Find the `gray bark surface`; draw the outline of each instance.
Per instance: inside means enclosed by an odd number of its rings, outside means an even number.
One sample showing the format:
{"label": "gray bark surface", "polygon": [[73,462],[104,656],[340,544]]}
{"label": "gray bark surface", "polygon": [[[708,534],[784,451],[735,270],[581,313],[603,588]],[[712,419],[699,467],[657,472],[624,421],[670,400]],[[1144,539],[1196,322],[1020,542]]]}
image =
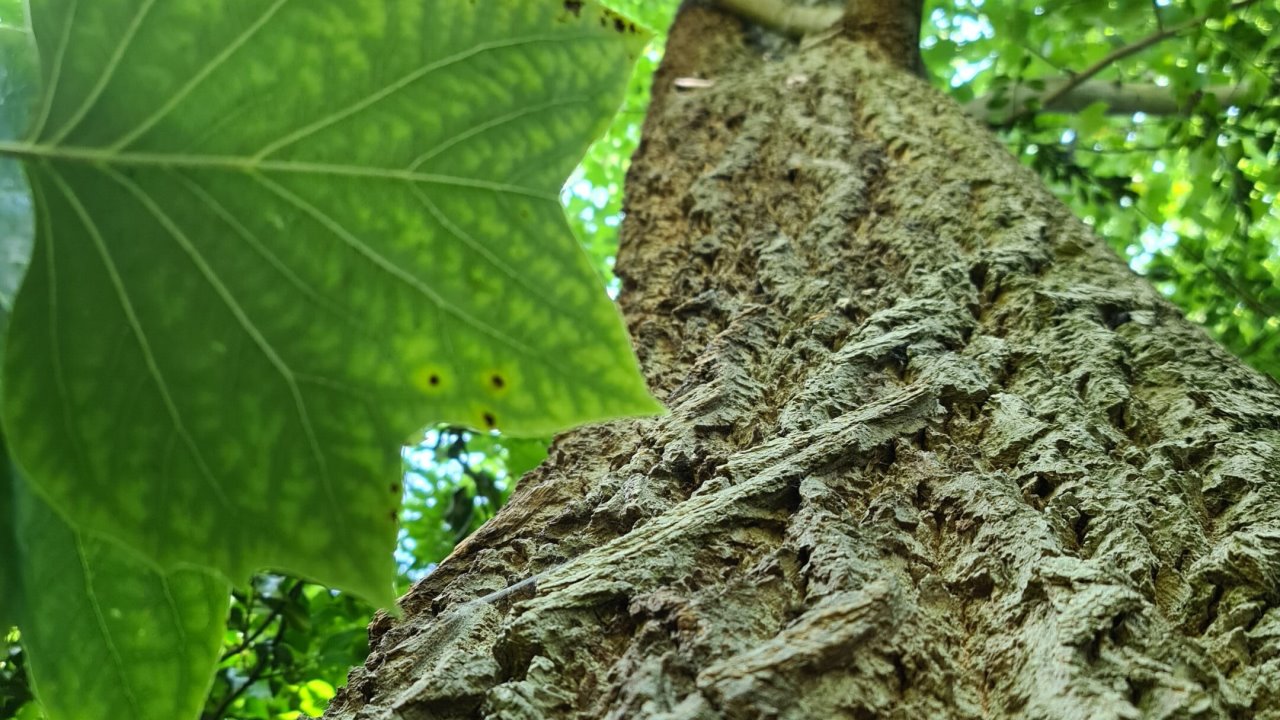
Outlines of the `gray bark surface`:
{"label": "gray bark surface", "polygon": [[[667,417],[589,427],[558,438],[548,462],[524,480],[509,505],[403,599],[404,619],[378,618],[371,631],[373,653],[325,715],[333,719],[538,718],[687,720],[721,718],[1280,718],[1280,389],[1218,348],[1139,278],[961,108],[919,79],[838,36],[769,60],[750,47],[740,22],[710,10],[688,9],[674,27],[629,185],[619,264],[624,311],[652,388],[671,410]],[[711,80],[710,88],[676,89],[686,76]]]}

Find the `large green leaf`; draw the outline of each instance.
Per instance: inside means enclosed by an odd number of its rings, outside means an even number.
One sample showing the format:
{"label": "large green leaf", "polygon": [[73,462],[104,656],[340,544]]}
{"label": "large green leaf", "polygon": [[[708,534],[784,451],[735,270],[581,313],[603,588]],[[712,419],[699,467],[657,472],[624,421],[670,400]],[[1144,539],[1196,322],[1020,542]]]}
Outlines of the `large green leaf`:
{"label": "large green leaf", "polygon": [[0,153],[24,159],[36,201],[37,237],[32,264],[15,303],[4,368],[4,419],[16,459],[41,494],[80,528],[123,540],[168,568],[184,563],[213,567],[235,580],[266,567],[294,572],[386,603],[391,592],[399,442],[425,423],[443,422],[538,435],[587,421],[654,412],[617,313],[570,233],[556,198],[560,183],[618,105],[630,65],[646,39],[634,26],[592,4],[554,0],[119,0],[31,0],[45,90],[29,141],[0,143]]}
{"label": "large green leaf", "polygon": [[32,681],[49,720],[174,720],[197,717],[211,683],[222,639],[230,591],[225,582],[211,574],[193,569],[162,574],[117,544],[73,531],[45,503],[29,493],[6,461],[0,484],[8,514],[4,528],[17,543],[1,549],[5,561],[0,601],[11,599],[16,588],[21,590],[21,611],[17,615]]}

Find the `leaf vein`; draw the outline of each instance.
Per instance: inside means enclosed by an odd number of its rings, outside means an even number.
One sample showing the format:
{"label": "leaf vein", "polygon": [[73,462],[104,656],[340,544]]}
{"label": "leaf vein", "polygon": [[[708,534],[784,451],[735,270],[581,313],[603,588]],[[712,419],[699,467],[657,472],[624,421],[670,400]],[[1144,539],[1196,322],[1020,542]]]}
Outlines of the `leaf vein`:
{"label": "leaf vein", "polygon": [[238,35],[230,44],[214,57],[150,117],[140,123],[134,130],[110,145],[108,150],[118,150],[130,145],[148,132],[165,117],[205,80],[210,75],[223,65],[227,60],[256,34],[290,0],[276,0],[258,19]]}
{"label": "leaf vein", "polygon": [[[61,80],[61,72],[70,42],[71,31],[74,24],[80,0],[72,0],[53,63],[50,70],[50,75],[41,105],[40,115],[32,127],[32,131],[29,136],[33,142],[42,134],[49,118],[56,93]],[[28,23],[32,22],[31,9],[27,7]],[[33,31],[32,40],[38,48]]]}
{"label": "leaf vein", "polygon": [[318,222],[340,240],[379,268],[426,298],[444,311],[484,334],[526,355],[533,355],[528,347],[478,319],[447,301],[420,279],[398,267],[325,213],[273,181],[255,173],[254,178],[266,188]]}
{"label": "leaf vein", "polygon": [[101,233],[93,219],[72,189],[54,169],[46,164],[46,169],[84,225],[105,267],[114,290],[137,341],[152,379],[171,419],[205,479],[213,491],[216,498],[228,511],[232,506],[225,492],[210,470],[199,449],[186,427],[167,382],[159,367],[149,340],[124,286],[123,280]]}
{"label": "leaf vein", "polygon": [[286,384],[302,427],[333,514],[333,518],[341,537],[350,537],[345,515],[334,491],[331,473],[315,432],[312,420],[291,368],[244,310],[213,268],[172,218],[139,186],[113,170],[106,170],[109,176],[128,190],[165,229],[193,263],[246,333],[258,347]]}
{"label": "leaf vein", "polygon": [[108,627],[101,603],[93,586],[93,574],[88,563],[86,550],[81,535],[73,531],[76,547],[76,552],[79,559],[85,585],[86,596],[93,610],[97,627],[112,658],[125,695],[133,709],[135,717],[142,718],[143,714],[140,701],[136,695],[127,675],[123,658]]}
{"label": "leaf vein", "polygon": [[95,85],[86,97],[77,111],[66,122],[49,142],[54,145],[59,143],[75,130],[96,104],[107,86],[115,74],[134,37],[157,0],[144,0],[135,14]]}
{"label": "leaf vein", "polygon": [[507,49],[544,42],[562,42],[573,38],[552,34],[542,34],[480,43],[472,47],[423,66],[347,107],[332,113],[274,141],[270,142],[255,154],[254,159],[260,160],[321,130],[374,105],[435,71],[446,68],[492,50]]}
{"label": "leaf vein", "polygon": [[443,142],[415,159],[406,169],[410,172],[416,172],[423,164],[461,142],[487,131],[534,114],[550,109],[578,104],[586,104],[590,99],[574,97],[566,99],[547,102],[516,111],[475,126]]}
{"label": "leaf vein", "polygon": [[[411,186],[415,195],[428,212],[448,233],[485,259],[493,267],[551,309],[568,315],[579,321],[585,319],[573,311],[565,310],[526,278],[508,265],[485,245],[458,226],[424,193],[416,186]],[[583,326],[590,326],[585,321]]]}
{"label": "leaf vein", "polygon": [[175,171],[170,172],[224,222],[232,228],[233,232],[274,269],[292,286],[319,307],[333,315],[354,329],[360,330],[362,325],[339,305],[322,296],[299,277],[254,234],[246,227],[223,205],[214,198],[210,193],[189,177]]}
{"label": "leaf vein", "polygon": [[0,154],[23,158],[42,158],[50,160],[143,167],[160,167],[173,169],[221,170],[241,172],[259,171],[322,177],[329,176],[387,180],[490,190],[499,193],[524,196],[558,203],[558,194],[543,192],[527,187],[486,180],[371,166],[318,163],[299,161],[257,161],[251,158],[221,155],[191,155],[160,153],[121,153],[86,147],[61,147],[36,143],[0,141]]}
{"label": "leaf vein", "polygon": [[51,369],[62,412],[65,429],[76,464],[85,479],[95,482],[99,479],[87,461],[84,444],[75,430],[74,418],[78,415],[73,411],[66,380],[64,353],[59,337],[59,318],[58,285],[56,271],[57,266],[53,239],[53,217],[49,210],[42,186],[37,182],[32,182],[31,187],[36,206],[41,216],[40,226],[48,239],[45,246],[48,258],[47,276],[49,285],[49,338],[51,346]]}
{"label": "leaf vein", "polygon": [[[185,650],[189,649],[190,641],[177,604],[170,587],[169,576],[165,573],[157,573],[156,577],[158,578],[179,638],[179,646]],[[188,674],[188,668],[186,663],[181,663],[180,671],[185,679]]]}

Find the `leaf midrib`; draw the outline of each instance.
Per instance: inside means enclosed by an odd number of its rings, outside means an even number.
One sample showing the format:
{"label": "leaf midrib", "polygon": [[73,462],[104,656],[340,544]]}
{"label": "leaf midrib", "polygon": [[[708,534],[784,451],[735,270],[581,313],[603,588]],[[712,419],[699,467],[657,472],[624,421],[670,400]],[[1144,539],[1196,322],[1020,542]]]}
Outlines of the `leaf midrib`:
{"label": "leaf midrib", "polygon": [[302,161],[258,159],[248,156],[125,152],[88,147],[58,146],[16,141],[0,141],[0,155],[18,159],[33,159],[114,166],[150,167],[178,170],[218,170],[243,173],[275,173],[385,180],[480,189],[528,197],[558,203],[558,194],[518,185],[435,173],[423,173],[407,169],[332,163],[319,163]]}

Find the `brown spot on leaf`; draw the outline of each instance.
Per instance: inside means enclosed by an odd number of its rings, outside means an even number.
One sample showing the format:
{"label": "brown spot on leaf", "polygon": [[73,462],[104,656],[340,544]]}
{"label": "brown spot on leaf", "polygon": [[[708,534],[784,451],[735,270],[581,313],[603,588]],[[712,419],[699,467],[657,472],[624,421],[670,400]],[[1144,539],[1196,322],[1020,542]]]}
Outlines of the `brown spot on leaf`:
{"label": "brown spot on leaf", "polygon": [[576,16],[580,16],[581,11],[584,3],[579,0],[565,0],[564,5],[565,9],[572,13]]}
{"label": "brown spot on leaf", "polygon": [[618,33],[628,33],[637,34],[641,31],[636,25],[617,13],[605,9],[600,16],[600,23],[601,27],[607,27],[611,24]]}
{"label": "brown spot on leaf", "polygon": [[496,417],[491,413],[487,412],[483,414],[483,419],[486,425],[490,429],[496,428]]}
{"label": "brown spot on leaf", "polygon": [[506,383],[505,379],[501,375],[495,374],[491,377],[491,383],[494,388],[500,390],[506,387]]}

